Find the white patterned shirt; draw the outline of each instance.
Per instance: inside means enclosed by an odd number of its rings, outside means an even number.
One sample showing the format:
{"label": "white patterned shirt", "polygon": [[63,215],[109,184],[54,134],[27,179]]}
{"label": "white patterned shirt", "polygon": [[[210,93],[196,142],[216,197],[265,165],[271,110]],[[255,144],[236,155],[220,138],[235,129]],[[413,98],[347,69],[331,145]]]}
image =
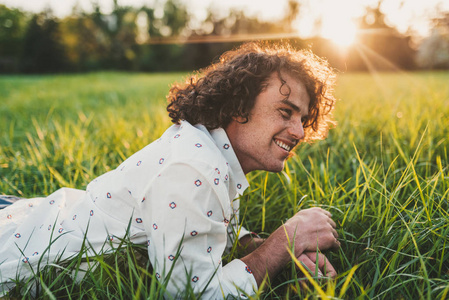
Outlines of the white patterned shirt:
{"label": "white patterned shirt", "polygon": [[[203,293],[204,299],[221,299],[230,295],[238,297],[244,294],[254,294],[257,284],[249,268],[240,260],[236,259],[222,267],[221,257],[237,232],[240,238],[250,232],[238,225],[238,197],[248,187],[248,183],[226,134],[223,128],[209,131],[202,125],[193,126],[184,120],[180,125],[173,125],[158,139],[130,157],[114,170],[104,174],[89,183],[86,191],[64,188],[46,197],[22,200],[0,211],[0,282],[5,282],[19,272],[21,276],[29,276],[32,269],[36,270],[39,259],[50,264],[58,258],[65,259],[78,254],[85,236],[92,247],[87,254],[112,249],[117,242],[126,235],[135,243],[147,243],[149,257],[156,274],[156,278],[162,282],[170,274],[166,292],[172,296],[181,295],[188,283],[196,294]],[[53,241],[51,248],[46,247]]]}

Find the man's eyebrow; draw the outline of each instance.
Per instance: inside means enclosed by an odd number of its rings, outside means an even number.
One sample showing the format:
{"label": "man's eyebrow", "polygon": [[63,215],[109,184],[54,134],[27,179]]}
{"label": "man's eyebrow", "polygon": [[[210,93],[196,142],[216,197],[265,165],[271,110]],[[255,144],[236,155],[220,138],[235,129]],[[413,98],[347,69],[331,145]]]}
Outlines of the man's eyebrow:
{"label": "man's eyebrow", "polygon": [[281,100],[282,103],[289,106],[295,111],[299,112],[301,111],[300,107],[299,107],[288,99],[285,99]]}

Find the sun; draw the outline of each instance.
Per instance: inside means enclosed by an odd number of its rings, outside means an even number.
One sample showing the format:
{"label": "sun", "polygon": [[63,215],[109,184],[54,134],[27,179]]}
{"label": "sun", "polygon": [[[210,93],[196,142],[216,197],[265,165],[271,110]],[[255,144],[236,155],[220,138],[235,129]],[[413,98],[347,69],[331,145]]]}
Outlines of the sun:
{"label": "sun", "polygon": [[342,47],[347,47],[353,44],[355,41],[357,31],[357,27],[351,20],[339,19],[340,20],[332,18],[335,20],[329,20],[325,21],[321,30],[321,36],[325,38],[330,40],[336,44]]}
{"label": "sun", "polygon": [[345,49],[355,43],[358,32],[358,21],[365,12],[365,6],[360,5],[360,0],[316,0],[314,1],[308,1],[301,13],[297,21],[298,35],[305,37],[321,37],[330,40],[341,49]]}

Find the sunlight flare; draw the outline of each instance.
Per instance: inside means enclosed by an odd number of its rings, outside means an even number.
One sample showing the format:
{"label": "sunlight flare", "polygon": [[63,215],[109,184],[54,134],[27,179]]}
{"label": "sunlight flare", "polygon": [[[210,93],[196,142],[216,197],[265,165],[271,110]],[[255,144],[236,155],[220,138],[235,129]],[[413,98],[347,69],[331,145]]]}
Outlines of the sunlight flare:
{"label": "sunlight flare", "polygon": [[324,23],[322,29],[322,35],[323,37],[332,41],[336,44],[340,46],[345,47],[349,46],[354,43],[356,35],[357,30],[356,26],[353,21],[349,20],[337,20],[335,19],[331,21]]}

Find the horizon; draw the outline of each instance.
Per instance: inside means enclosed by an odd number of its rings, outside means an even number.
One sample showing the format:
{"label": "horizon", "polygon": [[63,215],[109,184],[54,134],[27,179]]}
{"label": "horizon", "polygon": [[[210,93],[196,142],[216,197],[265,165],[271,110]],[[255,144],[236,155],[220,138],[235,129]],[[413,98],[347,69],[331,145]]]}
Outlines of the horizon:
{"label": "horizon", "polygon": [[[298,37],[307,38],[318,36],[333,40],[342,45],[349,44],[356,33],[357,27],[354,21],[365,14],[367,8],[377,6],[381,2],[380,9],[385,15],[387,25],[394,27],[402,34],[410,34],[422,38],[430,35],[432,27],[431,20],[437,17],[449,12],[449,2],[441,0],[415,1],[411,0],[398,2],[393,0],[380,1],[376,0],[346,0],[336,1],[330,0],[308,1],[299,1],[300,5],[298,17],[293,23],[297,30]],[[225,16],[232,9],[243,10],[247,16],[256,17],[261,20],[270,21],[282,18],[286,13],[288,1],[284,0],[279,1],[275,4],[268,0],[259,0],[258,5],[254,5],[254,0],[229,0],[225,2],[213,0],[190,0],[187,4],[187,0],[181,0],[181,2],[195,19],[200,22],[206,18],[208,9],[213,9],[218,12],[218,16]],[[89,0],[67,0],[63,2],[55,0],[37,0],[31,2],[27,0],[0,0],[0,4],[3,4],[9,8],[15,8],[32,13],[38,13],[50,7],[56,17],[63,18],[69,16],[76,4],[82,11],[91,12],[93,2]],[[122,0],[117,2],[121,6],[141,7],[145,6],[154,7],[161,6],[164,2],[152,0]],[[113,0],[97,0],[102,12],[107,15],[113,11]]]}

